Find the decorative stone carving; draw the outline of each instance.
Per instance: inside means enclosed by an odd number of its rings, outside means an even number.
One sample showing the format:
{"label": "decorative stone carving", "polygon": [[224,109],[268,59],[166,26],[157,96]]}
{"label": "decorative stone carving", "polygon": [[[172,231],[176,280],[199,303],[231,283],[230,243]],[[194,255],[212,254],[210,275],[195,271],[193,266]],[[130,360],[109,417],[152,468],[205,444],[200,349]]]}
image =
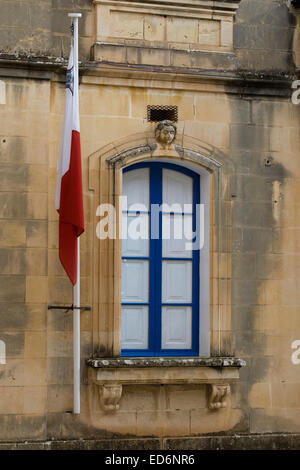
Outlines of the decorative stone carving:
{"label": "decorative stone carving", "polygon": [[119,402],[121,398],[122,392],[122,385],[118,384],[106,384],[101,386],[99,391],[100,393],[100,400],[102,407],[105,411],[115,411],[119,409]]}
{"label": "decorative stone carving", "polygon": [[228,384],[211,384],[210,394],[208,404],[208,408],[211,410],[217,410],[221,408],[225,408],[227,405],[227,399],[230,394],[230,385]]}
{"label": "decorative stone carving", "polygon": [[176,135],[177,129],[175,125],[172,121],[164,120],[159,123],[156,127],[155,132],[155,140],[165,148],[166,146],[170,146],[175,139]]}

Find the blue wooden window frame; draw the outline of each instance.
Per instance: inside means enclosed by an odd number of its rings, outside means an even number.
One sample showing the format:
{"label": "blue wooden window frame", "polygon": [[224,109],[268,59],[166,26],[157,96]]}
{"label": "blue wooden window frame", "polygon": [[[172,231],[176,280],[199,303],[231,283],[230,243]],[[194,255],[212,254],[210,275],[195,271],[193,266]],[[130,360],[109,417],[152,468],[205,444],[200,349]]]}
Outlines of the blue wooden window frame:
{"label": "blue wooden window frame", "polygon": [[[121,306],[132,305],[149,306],[149,312],[148,349],[121,349],[121,356],[127,357],[180,356],[199,356],[199,318],[200,274],[200,256],[199,249],[193,251],[192,258],[162,258],[162,214],[160,210],[159,217],[159,239],[150,239],[149,253],[149,257],[138,257],[122,256],[122,259],[139,259],[149,260],[149,303],[138,303],[122,302]],[[161,349],[161,328],[162,324],[161,317],[162,306],[168,305],[175,306],[192,306],[192,345],[191,349]],[[193,264],[192,267],[193,278],[192,293],[192,303],[162,303],[162,261],[166,259],[175,260],[191,260]],[[162,204],[162,175],[163,169],[170,169],[187,175],[193,179],[193,231],[196,232],[196,205],[200,203],[200,176],[194,172],[184,167],[175,164],[155,162],[142,162],[130,166],[123,169],[123,173],[142,168],[149,168],[149,180],[150,190],[149,203],[150,209],[152,204]],[[151,233],[151,211],[149,211],[150,222],[149,225],[149,233]]]}

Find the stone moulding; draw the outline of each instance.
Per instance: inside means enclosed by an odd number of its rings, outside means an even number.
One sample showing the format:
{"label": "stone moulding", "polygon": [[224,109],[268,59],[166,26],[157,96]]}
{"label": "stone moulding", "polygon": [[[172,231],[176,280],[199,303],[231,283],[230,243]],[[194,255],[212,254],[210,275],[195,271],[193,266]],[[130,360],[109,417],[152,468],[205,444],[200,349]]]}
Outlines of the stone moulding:
{"label": "stone moulding", "polygon": [[91,382],[99,387],[100,406],[106,411],[117,411],[119,408],[119,402],[122,397],[122,385],[159,385],[163,384],[168,385],[207,384],[209,388],[208,408],[211,410],[217,410],[228,406],[227,399],[230,394],[230,384],[236,382],[239,378],[239,368],[247,365],[242,359],[231,357],[213,357],[211,358],[135,358],[130,359],[122,358],[108,358],[90,359],[86,362],[90,368]]}
{"label": "stone moulding", "polygon": [[[156,156],[154,153],[158,146],[154,142],[146,145],[125,150],[125,151],[109,156],[106,160],[109,165],[114,165],[127,164],[127,161],[133,158],[141,157],[148,153],[150,157]],[[175,145],[174,149],[179,156],[188,160],[192,162],[200,163],[206,168],[211,171],[218,169],[223,165],[215,159],[211,157],[206,156],[199,152],[183,147],[179,145]],[[170,156],[170,151],[168,151],[167,156]],[[158,152],[159,157],[162,152]]]}
{"label": "stone moulding", "polygon": [[186,13],[199,11],[205,13],[227,14],[234,15],[239,7],[241,0],[174,0],[170,2],[169,0],[143,0],[142,2],[139,0],[122,1],[110,0],[93,0],[94,5],[110,5],[118,9],[126,8],[126,9],[135,11],[135,9],[151,9],[151,12],[158,10],[167,9],[165,10],[176,12],[176,10],[183,11]]}

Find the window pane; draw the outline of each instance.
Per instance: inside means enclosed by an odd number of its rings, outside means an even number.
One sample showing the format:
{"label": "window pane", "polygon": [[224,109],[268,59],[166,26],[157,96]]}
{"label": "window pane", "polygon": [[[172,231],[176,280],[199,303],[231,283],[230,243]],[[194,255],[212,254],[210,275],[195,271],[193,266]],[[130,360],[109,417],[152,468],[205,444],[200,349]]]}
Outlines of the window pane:
{"label": "window pane", "polygon": [[192,328],[192,307],[176,307],[168,306],[162,308],[162,349],[187,349],[191,348],[192,342],[192,336],[191,332]]}
{"label": "window pane", "polygon": [[136,256],[145,257],[149,256],[149,214],[140,214],[137,216],[128,214],[123,214],[122,221],[122,232],[123,236],[122,245],[122,256]]}
{"label": "window pane", "polygon": [[122,265],[122,302],[148,302],[149,290],[149,265],[148,261],[142,260],[123,260]]}
{"label": "window pane", "polygon": [[186,243],[190,243],[192,240],[192,231],[193,215],[185,215],[163,214],[162,219],[162,257],[185,258],[192,257],[192,250],[186,250]]}
{"label": "window pane", "polygon": [[[123,196],[127,196],[127,208],[125,208],[123,204],[122,210],[130,210],[132,205],[140,204],[144,206],[144,210],[149,210],[149,170],[150,169],[146,168],[139,169],[130,171],[123,173]],[[143,209],[135,207],[131,210],[142,210]]]}
{"label": "window pane", "polygon": [[[163,203],[169,205],[176,204],[180,204],[182,212],[191,212],[193,200],[193,182],[192,178],[188,176],[177,171],[164,169],[163,172]],[[190,204],[188,210],[184,210],[184,204]]]}
{"label": "window pane", "polygon": [[121,345],[123,349],[148,349],[148,306],[122,306],[122,318],[121,341]]}
{"label": "window pane", "polygon": [[173,261],[162,261],[162,303],[188,303],[192,302],[192,261]]}

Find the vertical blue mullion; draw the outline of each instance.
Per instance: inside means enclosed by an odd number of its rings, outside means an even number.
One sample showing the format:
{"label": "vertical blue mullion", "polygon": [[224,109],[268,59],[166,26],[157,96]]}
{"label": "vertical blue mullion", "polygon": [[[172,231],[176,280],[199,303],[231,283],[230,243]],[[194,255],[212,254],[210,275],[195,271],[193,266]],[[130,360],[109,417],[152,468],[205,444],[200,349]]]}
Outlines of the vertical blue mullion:
{"label": "vertical blue mullion", "polygon": [[149,196],[150,200],[149,203],[150,209],[149,234],[150,238],[149,269],[149,334],[149,351],[154,353],[155,347],[155,313],[156,307],[155,303],[156,293],[156,280],[155,271],[156,247],[155,240],[151,236],[152,225],[151,220],[151,213],[152,215],[151,205],[153,204],[153,200],[155,192],[154,169],[153,167],[150,167],[149,172],[149,183],[150,187]]}
{"label": "vertical blue mullion", "polygon": [[[156,303],[157,301],[157,325],[156,346],[156,351],[158,356],[161,350],[162,336],[162,274],[162,213],[160,210],[159,215],[159,238],[157,241],[157,284],[158,286]],[[161,163],[157,168],[157,203],[161,205],[163,201],[163,168]]]}
{"label": "vertical blue mullion", "polygon": [[[199,246],[196,246],[197,249],[193,251],[193,269],[192,292],[192,305],[193,303],[192,312],[192,350],[197,354],[199,354],[199,292],[200,286],[199,279],[200,281],[199,272]],[[196,234],[197,225],[196,227],[197,216],[196,212],[197,206],[200,202],[200,177],[195,175],[193,178],[193,230]],[[198,239],[199,234],[195,235]]]}
{"label": "vertical blue mullion", "polygon": [[[149,342],[150,350],[152,350],[155,356],[160,349],[161,339],[161,251],[161,235],[162,231],[161,226],[161,213],[159,213],[159,239],[150,239],[150,299],[149,298],[150,306],[150,322]],[[150,167],[150,204],[156,204],[160,205],[162,200],[162,187],[161,182],[162,176],[162,169],[160,164],[157,164]]]}

